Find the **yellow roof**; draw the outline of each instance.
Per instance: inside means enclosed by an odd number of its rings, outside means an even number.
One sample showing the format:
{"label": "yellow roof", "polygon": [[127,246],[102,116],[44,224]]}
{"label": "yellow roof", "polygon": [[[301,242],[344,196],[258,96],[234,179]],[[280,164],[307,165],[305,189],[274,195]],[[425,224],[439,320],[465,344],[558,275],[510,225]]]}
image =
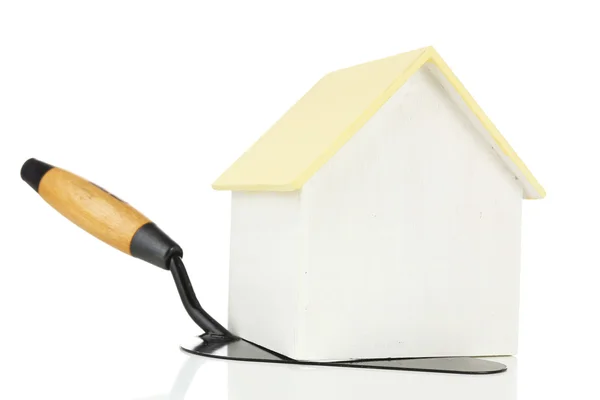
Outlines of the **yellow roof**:
{"label": "yellow roof", "polygon": [[513,164],[528,183],[529,190],[524,192],[526,198],[541,198],[545,196],[545,191],[522,161],[441,58],[432,47],[417,50],[330,73],[324,77],[307,93],[245,153],[217,179],[212,188],[219,190],[248,191],[291,191],[300,189],[378,110],[426,61],[435,64],[495,141],[507,160]]}

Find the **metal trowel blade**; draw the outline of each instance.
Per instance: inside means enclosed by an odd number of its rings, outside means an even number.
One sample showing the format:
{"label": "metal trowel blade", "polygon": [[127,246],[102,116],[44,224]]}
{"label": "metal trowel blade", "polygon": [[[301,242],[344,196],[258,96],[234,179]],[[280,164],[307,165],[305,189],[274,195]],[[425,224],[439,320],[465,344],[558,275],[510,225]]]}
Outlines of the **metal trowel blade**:
{"label": "metal trowel blade", "polygon": [[196,337],[181,346],[182,350],[195,355],[230,360],[255,362],[276,363],[303,365],[353,368],[363,368],[393,370],[464,374],[492,374],[506,371],[507,367],[500,363],[476,358],[466,357],[409,358],[394,358],[324,362],[319,362],[295,360],[242,339],[237,339],[226,341],[216,341],[209,338]]}

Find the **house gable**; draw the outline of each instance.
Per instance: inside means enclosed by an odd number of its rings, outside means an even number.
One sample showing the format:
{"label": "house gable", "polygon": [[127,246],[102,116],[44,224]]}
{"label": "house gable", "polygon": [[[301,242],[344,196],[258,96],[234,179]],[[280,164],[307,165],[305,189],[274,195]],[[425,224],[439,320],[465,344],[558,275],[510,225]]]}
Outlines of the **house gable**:
{"label": "house gable", "polygon": [[[309,359],[327,353],[333,360],[361,347],[361,341],[378,344],[361,356],[376,357],[392,354],[406,356],[422,355],[425,348],[432,354],[459,354],[468,347],[473,354],[512,353],[516,351],[518,316],[521,212],[523,189],[511,172],[499,161],[496,153],[444,90],[433,70],[422,68],[300,189],[306,253],[298,307],[300,316],[298,353]],[[422,332],[443,332],[454,339],[451,344],[436,334],[424,336]],[[353,332],[345,339],[335,339],[339,332]],[[364,324],[357,323],[358,314],[366,319]],[[387,338],[383,331],[396,333]],[[415,347],[421,347],[419,352],[411,353]]]}

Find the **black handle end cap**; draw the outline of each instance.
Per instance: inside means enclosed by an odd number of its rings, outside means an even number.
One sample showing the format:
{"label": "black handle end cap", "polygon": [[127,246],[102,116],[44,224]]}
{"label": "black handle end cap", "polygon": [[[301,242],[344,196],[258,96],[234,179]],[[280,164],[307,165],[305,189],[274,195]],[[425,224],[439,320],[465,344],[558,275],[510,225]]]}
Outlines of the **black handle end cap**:
{"label": "black handle end cap", "polygon": [[28,184],[37,192],[39,188],[40,183],[43,177],[47,172],[53,168],[53,166],[38,160],[34,158],[29,158],[23,165],[20,173],[23,180]]}

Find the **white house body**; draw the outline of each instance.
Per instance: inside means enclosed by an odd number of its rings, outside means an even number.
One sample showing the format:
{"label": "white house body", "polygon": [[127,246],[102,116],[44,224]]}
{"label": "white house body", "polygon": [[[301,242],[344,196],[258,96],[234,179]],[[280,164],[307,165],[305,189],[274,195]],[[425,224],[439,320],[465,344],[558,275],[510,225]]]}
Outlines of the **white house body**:
{"label": "white house body", "polygon": [[544,190],[431,47],[330,74],[323,79],[215,183],[214,188],[233,191],[231,240],[229,328],[235,334],[290,357],[305,360],[332,360],[401,357],[510,355],[517,353],[522,198],[543,198]]}

